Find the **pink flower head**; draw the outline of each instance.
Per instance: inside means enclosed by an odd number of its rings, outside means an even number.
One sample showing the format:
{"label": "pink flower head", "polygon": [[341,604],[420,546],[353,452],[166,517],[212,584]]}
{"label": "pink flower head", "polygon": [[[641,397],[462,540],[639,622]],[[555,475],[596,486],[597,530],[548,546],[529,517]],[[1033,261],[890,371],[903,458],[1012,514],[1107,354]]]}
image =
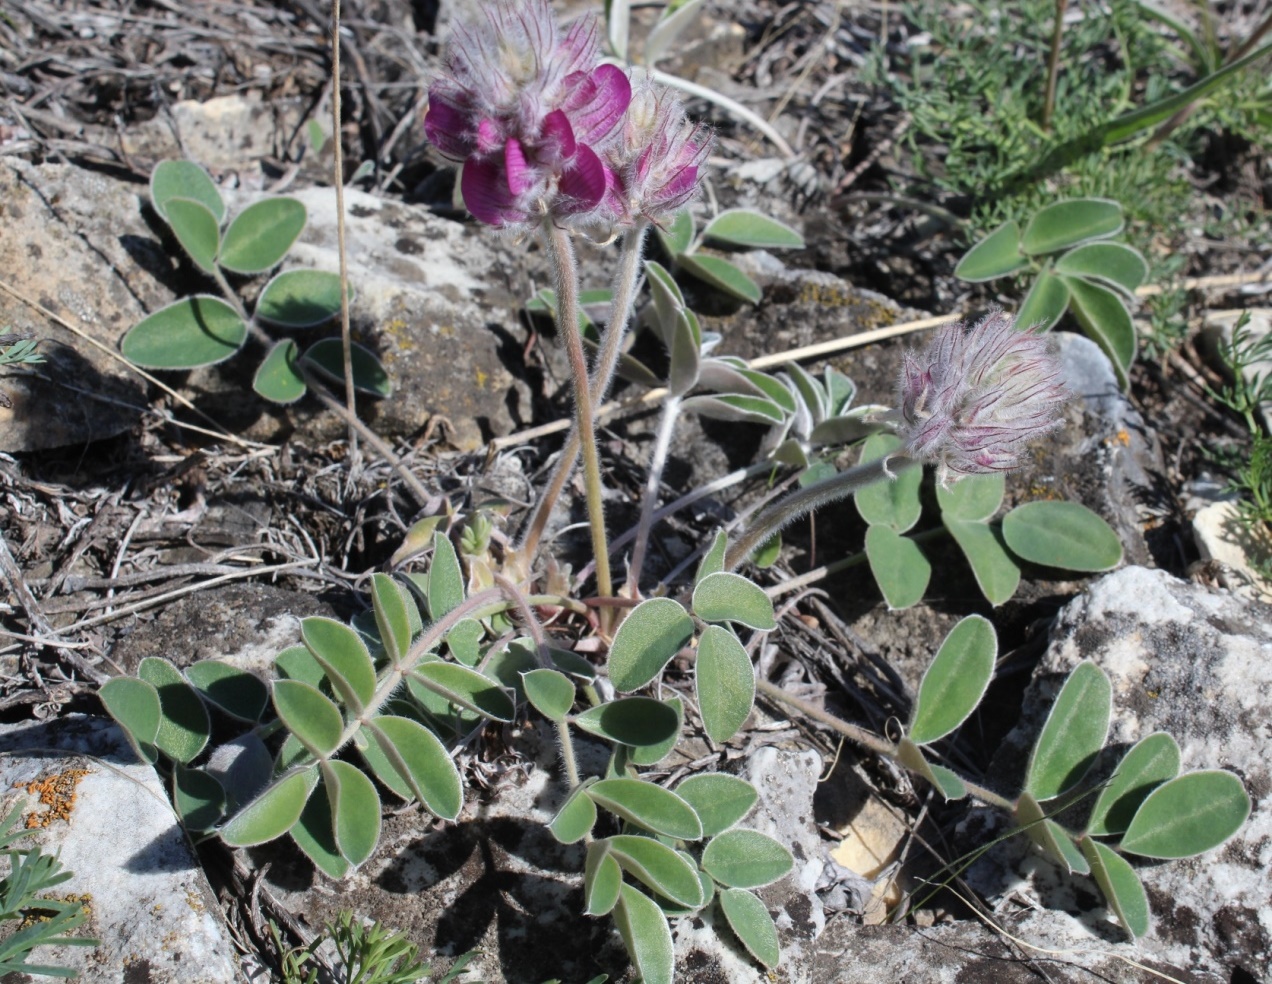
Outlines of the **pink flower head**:
{"label": "pink flower head", "polygon": [[426,136],[445,156],[464,163],[461,188],[470,211],[480,220],[498,226],[520,226],[543,214],[566,218],[595,210],[615,180],[600,156],[614,137],[632,95],[627,74],[615,66],[598,63],[600,50],[597,25],[592,17],[577,22],[565,33],[559,28],[547,0],[496,0],[484,9],[483,21],[457,26],[447,60],[448,73],[429,88],[429,109],[424,122]]}
{"label": "pink flower head", "polygon": [[1063,385],[1060,361],[1050,352],[1046,339],[1032,331],[1017,331],[1011,318],[996,309],[969,329],[959,321],[942,326],[923,353],[906,352],[902,366],[899,397],[904,445],[900,453],[938,465],[938,478],[943,486],[966,475],[1012,470],[1019,465],[1025,446],[1055,428],[1069,394]]}
{"label": "pink flower head", "polygon": [[633,93],[624,124],[622,138],[609,155],[617,178],[606,205],[618,218],[628,220],[639,215],[656,222],[677,212],[696,197],[701,187],[701,170],[710,152],[713,138],[708,127],[688,123],[681,102],[667,89],[657,89],[647,81]]}

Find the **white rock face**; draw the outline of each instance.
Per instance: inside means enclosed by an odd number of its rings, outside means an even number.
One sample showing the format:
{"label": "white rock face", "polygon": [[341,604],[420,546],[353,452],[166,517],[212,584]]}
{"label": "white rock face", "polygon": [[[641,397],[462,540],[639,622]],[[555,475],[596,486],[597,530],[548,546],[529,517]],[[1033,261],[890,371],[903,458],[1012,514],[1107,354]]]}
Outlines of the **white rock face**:
{"label": "white rock face", "polygon": [[[1272,962],[1272,733],[1269,723],[1272,698],[1272,610],[1156,571],[1131,566],[1100,579],[1062,611],[1051,631],[1051,642],[1025,700],[1022,723],[1009,737],[1001,759],[1011,782],[1020,778],[1008,763],[1024,758],[1064,677],[1083,659],[1091,659],[1108,673],[1113,685],[1113,717],[1108,744],[1126,746],[1155,731],[1167,731],[1180,743],[1184,771],[1227,768],[1241,778],[1254,804],[1252,816],[1234,838],[1220,848],[1193,859],[1165,863],[1134,862],[1149,895],[1153,924],[1149,935],[1135,944],[1113,945],[1121,938],[1102,908],[1071,917],[1058,907],[1066,897],[1080,910],[1090,910],[1095,892],[1085,879],[1063,877],[1015,838],[976,874],[979,884],[1004,900],[1002,912],[1007,913],[1009,895],[1036,897],[1045,907],[1011,923],[1008,930],[1030,942],[1083,951],[1076,961],[1117,978],[1122,957],[1195,975],[1189,980],[1262,980]],[[1013,852],[1025,866],[1009,873]]]}
{"label": "white rock face", "polygon": [[[75,968],[82,982],[144,981],[148,984],[230,984],[241,980],[218,905],[169,805],[169,799],[153,769],[138,762],[116,725],[104,719],[73,716],[44,723],[0,724],[0,790],[5,814],[16,800],[27,800],[25,814],[46,825],[33,837],[47,853],[56,853],[73,877],[55,889],[61,898],[80,897],[90,912],[89,921],[77,934],[100,939],[97,947],[41,947],[32,954],[33,961]],[[40,804],[40,790],[31,795],[24,787],[59,777],[57,804]],[[19,974],[14,982],[35,979]]]}
{"label": "white rock face", "polygon": [[[1167,731],[1180,742],[1184,770],[1228,769],[1240,776],[1255,806],[1250,819],[1230,842],[1197,858],[1172,862],[1134,861],[1149,896],[1153,922],[1149,935],[1132,944],[1113,922],[1091,880],[1062,873],[1018,835],[1003,841],[964,875],[990,901],[1001,936],[972,921],[942,924],[920,932],[901,926],[857,927],[835,920],[818,942],[814,981],[844,984],[904,980],[909,984],[1011,984],[1042,979],[1065,982],[1156,980],[1142,966],[1194,984],[1266,980],[1272,961],[1272,745],[1272,611],[1150,569],[1128,567],[1101,578],[1060,612],[1024,703],[1021,725],[1008,737],[991,770],[991,780],[1009,795],[1019,789],[1028,752],[1065,677],[1081,660],[1091,659],[1104,669],[1113,683],[1113,722],[1108,744],[1125,746],[1154,731]],[[974,833],[959,846],[967,850],[1011,829],[999,812],[976,810],[965,826]]]}

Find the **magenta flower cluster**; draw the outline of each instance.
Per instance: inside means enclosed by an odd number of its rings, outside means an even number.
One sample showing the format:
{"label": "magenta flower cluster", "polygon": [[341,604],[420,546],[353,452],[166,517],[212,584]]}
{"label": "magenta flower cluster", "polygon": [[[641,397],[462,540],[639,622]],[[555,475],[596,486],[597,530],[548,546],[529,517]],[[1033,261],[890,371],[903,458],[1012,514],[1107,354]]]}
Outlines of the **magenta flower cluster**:
{"label": "magenta flower cluster", "polygon": [[547,0],[492,0],[479,22],[457,26],[448,52],[447,73],[431,84],[424,126],[427,138],[448,158],[463,163],[461,188],[468,210],[482,222],[519,230],[545,217],[560,221],[627,224],[642,216],[655,221],[680,209],[698,193],[700,171],[710,147],[710,133],[688,123],[678,100],[645,81],[634,85],[626,70],[600,61],[599,29],[594,18],[583,18],[564,30],[558,25]]}
{"label": "magenta flower cluster", "polygon": [[941,327],[923,353],[906,352],[899,387],[901,434],[905,443],[900,453],[938,466],[938,477],[943,486],[964,475],[1008,471],[1018,466],[1027,445],[1056,427],[1069,394],[1063,384],[1059,359],[1050,352],[1047,339],[1032,331],[1018,331],[1010,317],[997,309],[969,328],[959,321]]}

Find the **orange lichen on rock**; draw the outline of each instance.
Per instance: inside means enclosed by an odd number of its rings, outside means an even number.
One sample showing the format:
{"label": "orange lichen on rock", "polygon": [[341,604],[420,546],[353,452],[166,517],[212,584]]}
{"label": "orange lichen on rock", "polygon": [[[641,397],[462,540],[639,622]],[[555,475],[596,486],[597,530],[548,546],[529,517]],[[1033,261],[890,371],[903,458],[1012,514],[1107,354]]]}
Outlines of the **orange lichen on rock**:
{"label": "orange lichen on rock", "polygon": [[[90,770],[73,768],[45,776],[25,785],[26,791],[31,795],[38,795],[39,803],[47,807],[46,811],[34,813],[27,817],[25,824],[27,829],[47,828],[56,820],[61,819],[69,822],[76,800],[76,788],[83,777],[90,774]],[[23,783],[16,783],[14,787],[21,787]]]}

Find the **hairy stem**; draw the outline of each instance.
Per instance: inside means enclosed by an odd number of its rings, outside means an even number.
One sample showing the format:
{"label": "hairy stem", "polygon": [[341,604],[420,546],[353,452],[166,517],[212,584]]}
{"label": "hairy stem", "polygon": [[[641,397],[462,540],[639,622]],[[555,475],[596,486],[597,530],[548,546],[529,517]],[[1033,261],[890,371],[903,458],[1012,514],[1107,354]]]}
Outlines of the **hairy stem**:
{"label": "hairy stem", "polygon": [[[867,730],[843,720],[800,698],[788,693],[769,681],[759,677],[756,681],[757,691],[776,701],[796,710],[801,714],[828,727],[855,743],[876,753],[898,761],[898,746]],[[983,786],[960,777],[970,796],[1010,813],[1014,811],[1016,803]]]}
{"label": "hairy stem", "polygon": [[898,454],[873,460],[799,490],[773,504],[761,512],[737,541],[729,547],[725,560],[724,568],[731,571],[744,561],[753,551],[786,525],[822,506],[842,499],[862,488],[877,481],[894,477],[901,470],[919,464],[917,460]]}
{"label": "hairy stem", "polygon": [[669,447],[679,413],[682,398],[669,395],[664,404],[654,447],[651,454],[629,571],[629,584],[633,591],[633,596],[638,596],[640,581],[654,519],[654,510],[657,503],[662,474],[666,463]]}
{"label": "hairy stem", "polygon": [[[578,322],[579,308],[576,259],[569,233],[548,220],[545,224],[545,234],[553,261],[557,280],[557,326],[567,348],[575,394],[575,417],[578,428],[584,468],[585,495],[596,565],[597,593],[605,598],[613,595],[602,497],[603,491],[598,450],[594,431],[593,404],[590,393],[589,376]],[[602,611],[602,626],[608,625],[608,614]]]}
{"label": "hairy stem", "polygon": [[[624,237],[606,332],[589,385],[592,407],[598,407],[605,399],[620,356],[639,279],[640,264],[648,224],[641,219]],[[538,502],[521,544],[520,551],[528,565],[537,549],[548,520],[576,464],[580,443],[577,421],[571,428],[549,482]]]}

